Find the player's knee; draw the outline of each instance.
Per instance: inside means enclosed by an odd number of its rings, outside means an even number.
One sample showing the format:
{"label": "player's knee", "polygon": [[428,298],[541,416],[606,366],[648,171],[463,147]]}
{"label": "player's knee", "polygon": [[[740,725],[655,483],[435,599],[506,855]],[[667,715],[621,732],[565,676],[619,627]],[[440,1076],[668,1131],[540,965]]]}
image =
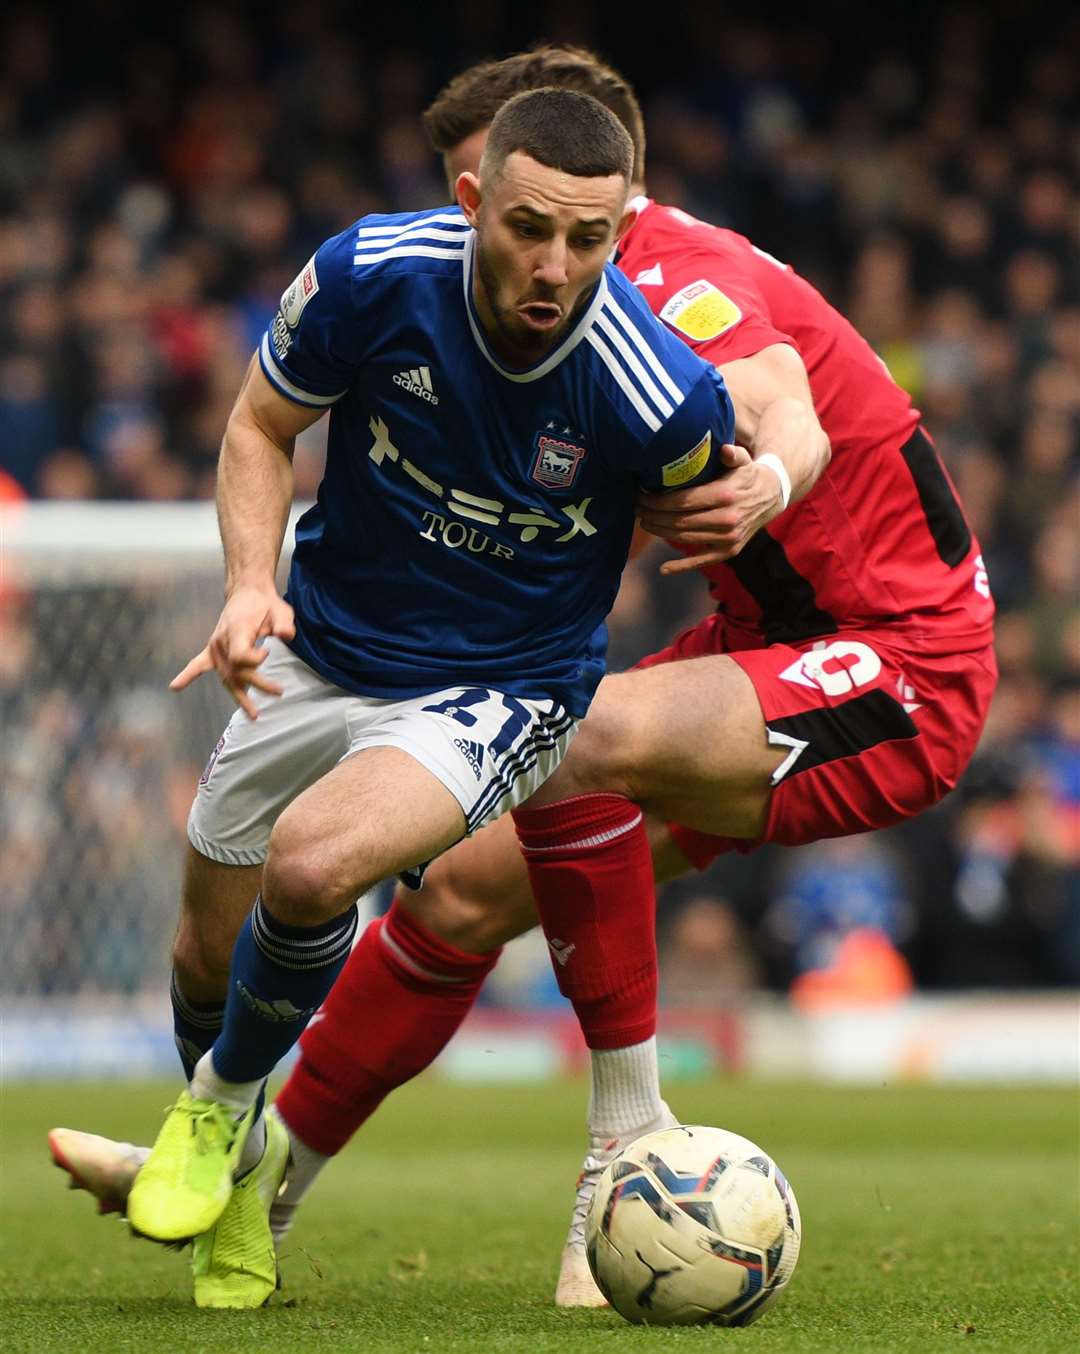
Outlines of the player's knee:
{"label": "player's knee", "polygon": [[298,825],[289,823],[283,815],[272,832],[263,873],[262,894],[263,902],[274,917],[288,925],[316,925],[343,912],[372,881],[356,880],[354,871],[346,870],[332,843],[320,837],[314,839]]}

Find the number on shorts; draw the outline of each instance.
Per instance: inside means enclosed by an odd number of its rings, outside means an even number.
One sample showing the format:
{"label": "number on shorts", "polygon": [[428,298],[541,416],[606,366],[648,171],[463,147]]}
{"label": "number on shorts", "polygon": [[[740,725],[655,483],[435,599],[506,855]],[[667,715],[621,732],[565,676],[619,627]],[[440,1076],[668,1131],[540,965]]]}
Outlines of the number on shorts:
{"label": "number on shorts", "polygon": [[490,698],[491,694],[487,689],[464,689],[460,695],[432,705],[422,707],[423,711],[445,715],[451,717],[466,727],[473,727],[477,721],[477,717],[469,712],[468,707],[481,704]]}
{"label": "number on shorts", "polygon": [[[819,649],[810,650],[803,655],[801,667],[804,674],[809,677],[829,696],[840,696],[876,680],[880,673],[882,665],[879,656],[867,645],[857,641],[843,639],[834,641]],[[841,665],[833,671],[825,671],[825,664],[831,660]]]}
{"label": "number on shorts", "polygon": [[525,705],[504,693],[501,697],[504,707],[510,712],[499,733],[489,747],[489,754],[494,760],[509,748],[530,719],[530,714]]}
{"label": "number on shorts", "polygon": [[[448,716],[469,729],[477,724],[477,716],[471,713],[469,707],[477,706],[494,697],[494,693],[486,689],[463,689],[460,695],[423,707],[423,711]],[[508,715],[495,738],[488,747],[489,756],[494,759],[500,756],[509,749],[531,718],[528,708],[511,696],[501,693],[500,700]]]}

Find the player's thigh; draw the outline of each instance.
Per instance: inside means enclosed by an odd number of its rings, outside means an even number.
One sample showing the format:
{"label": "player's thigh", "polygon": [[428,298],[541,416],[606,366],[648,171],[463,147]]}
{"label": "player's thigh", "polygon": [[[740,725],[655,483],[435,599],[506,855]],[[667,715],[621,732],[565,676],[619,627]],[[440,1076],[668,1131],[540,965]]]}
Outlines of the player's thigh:
{"label": "player's thigh", "polygon": [[767,817],[772,775],[786,754],[770,744],[754,686],[743,670],[727,655],[712,655],[657,664],[605,678],[562,767],[545,791],[548,800],[575,793],[604,790],[624,794],[658,817],[677,820],[702,830],[732,836],[755,836]]}
{"label": "player's thigh", "polygon": [[264,897],[273,914],[303,925],[340,910],[376,883],[430,860],[465,835],[466,820],[459,802],[434,773],[409,753],[395,746],[366,747],[352,753],[295,799],[281,815],[272,832],[264,876]]}
{"label": "player's thigh", "polygon": [[275,638],[267,642],[269,654],[260,670],[283,688],[279,697],[252,690],[259,717],[253,721],[239,709],[234,713],[201,775],[188,819],[188,841],[200,855],[225,866],[259,866],[265,860],[270,833],[277,818],[293,798],[335,766],[349,749],[348,712],[353,698],[318,675]]}
{"label": "player's thigh", "polygon": [[281,817],[272,837],[267,898],[305,894],[311,898],[340,899],[351,886],[359,891],[389,874],[404,874],[413,878],[453,843],[526,800],[561,761],[578,722],[554,701],[512,697],[489,688],[458,687],[403,700],[353,700],[350,712],[350,754],[348,760],[304,793]]}
{"label": "player's thigh", "polygon": [[752,679],[766,717],[770,738],[786,746],[786,756],[776,772],[767,821],[753,844],[731,834],[708,835],[691,824],[670,827],[675,841],[697,868],[705,868],[720,852],[770,842],[791,846],[888,827],[915,816],[939,801],[955,784],[975,750],[986,719],[996,677],[992,650],[946,655],[927,655],[900,630],[845,632],[825,641],[794,647],[779,644],[738,654]]}

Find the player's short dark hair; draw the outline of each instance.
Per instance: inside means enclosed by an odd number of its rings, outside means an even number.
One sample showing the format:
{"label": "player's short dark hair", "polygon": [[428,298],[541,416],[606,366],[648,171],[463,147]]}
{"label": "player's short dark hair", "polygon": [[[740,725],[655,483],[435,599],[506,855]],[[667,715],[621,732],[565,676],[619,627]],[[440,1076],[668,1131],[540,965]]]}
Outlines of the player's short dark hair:
{"label": "player's short dark hair", "polygon": [[615,70],[594,53],[582,47],[545,45],[498,60],[475,64],[451,80],[422,115],[425,130],[436,152],[445,153],[476,132],[490,125],[501,106],[516,94],[547,87],[573,90],[593,96],[616,116],[629,133],[634,149],[634,182],[645,183],[645,133],[642,112],[631,85]]}
{"label": "player's short dark hair", "polygon": [[541,164],[574,176],[593,178],[620,175],[628,186],[631,181],[634,157],[630,136],[617,118],[594,97],[575,91],[548,87],[516,94],[500,108],[492,122],[482,159],[482,173],[488,180],[499,174],[508,156],[520,151]]}

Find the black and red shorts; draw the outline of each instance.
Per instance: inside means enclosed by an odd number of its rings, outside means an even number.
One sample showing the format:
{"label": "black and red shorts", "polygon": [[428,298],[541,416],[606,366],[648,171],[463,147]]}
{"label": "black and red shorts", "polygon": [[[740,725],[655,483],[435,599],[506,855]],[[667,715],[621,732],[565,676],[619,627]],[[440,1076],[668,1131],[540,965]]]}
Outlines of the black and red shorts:
{"label": "black and red shorts", "polygon": [[891,826],[926,810],[952,789],[974,754],[998,677],[992,645],[970,652],[940,656],[904,644],[903,629],[842,631],[827,639],[727,651],[719,617],[712,616],[684,632],[667,648],[640,661],[640,667],[726,652],[746,672],[757,694],[771,743],[791,750],[776,772],[766,827],[759,839],[737,839],[714,836],[671,824],[672,835],[690,862],[701,869],[726,850],[747,852],[766,842],[794,845]]}

